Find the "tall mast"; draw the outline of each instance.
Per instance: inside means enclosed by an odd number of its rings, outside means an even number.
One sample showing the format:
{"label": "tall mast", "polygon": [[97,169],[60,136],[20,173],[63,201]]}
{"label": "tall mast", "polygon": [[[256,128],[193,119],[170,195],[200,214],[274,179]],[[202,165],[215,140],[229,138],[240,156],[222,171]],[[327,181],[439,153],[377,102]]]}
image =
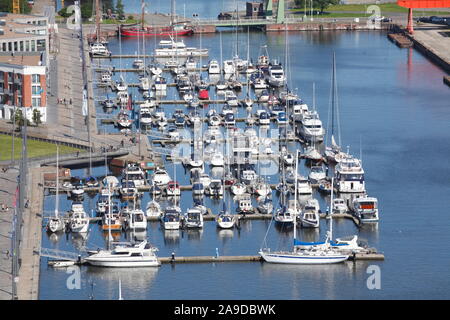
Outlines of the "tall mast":
{"label": "tall mast", "polygon": [[96,0],[95,4],[96,12],[96,41],[99,42],[100,42],[100,7],[100,3],[99,5],[100,0]]}
{"label": "tall mast", "polygon": [[144,30],[144,18],[145,10],[144,12],[145,8],[145,1],[143,0],[141,0],[141,29]]}
{"label": "tall mast", "polygon": [[298,165],[299,151],[297,148],[296,153],[295,171],[294,180],[295,178],[294,183],[295,183],[294,188],[294,217],[293,221],[294,225],[294,241],[296,238],[296,231],[297,213],[297,189],[298,181],[297,183],[298,169]]}
{"label": "tall mast", "polygon": [[335,89],[336,83],[335,84],[336,79],[335,66],[335,52],[333,52],[333,59],[332,78],[332,99],[331,122],[331,132],[332,138],[334,135],[334,123],[335,101],[336,93]]}
{"label": "tall mast", "polygon": [[56,219],[58,217],[59,205],[59,147],[57,143],[56,148],[57,146],[57,150],[56,169],[56,193],[55,210],[55,215]]}
{"label": "tall mast", "polygon": [[331,184],[331,190],[330,207],[330,226],[329,237],[329,241],[332,241],[333,237],[332,236],[333,229],[332,231],[332,221],[333,209],[333,205],[334,183],[334,177],[332,177]]}

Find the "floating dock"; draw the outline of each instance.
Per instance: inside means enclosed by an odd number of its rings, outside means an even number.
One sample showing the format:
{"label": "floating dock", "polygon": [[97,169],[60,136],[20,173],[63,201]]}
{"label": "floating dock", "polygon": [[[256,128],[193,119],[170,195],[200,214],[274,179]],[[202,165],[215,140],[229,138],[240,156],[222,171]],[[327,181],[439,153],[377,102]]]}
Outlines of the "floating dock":
{"label": "floating dock", "polygon": [[398,47],[403,48],[409,48],[413,46],[413,42],[404,35],[405,34],[399,33],[389,33],[388,36],[389,39],[395,43]]}

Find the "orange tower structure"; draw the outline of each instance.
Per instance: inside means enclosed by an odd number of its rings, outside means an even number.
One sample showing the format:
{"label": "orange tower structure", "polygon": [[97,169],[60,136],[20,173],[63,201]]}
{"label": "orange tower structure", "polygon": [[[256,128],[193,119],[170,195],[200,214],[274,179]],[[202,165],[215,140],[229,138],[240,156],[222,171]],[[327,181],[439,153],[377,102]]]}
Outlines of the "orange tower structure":
{"label": "orange tower structure", "polygon": [[412,9],[415,8],[443,8],[450,7],[450,0],[398,0],[397,3],[398,5],[409,9],[408,16],[408,20],[407,29],[410,34],[413,34],[413,13]]}

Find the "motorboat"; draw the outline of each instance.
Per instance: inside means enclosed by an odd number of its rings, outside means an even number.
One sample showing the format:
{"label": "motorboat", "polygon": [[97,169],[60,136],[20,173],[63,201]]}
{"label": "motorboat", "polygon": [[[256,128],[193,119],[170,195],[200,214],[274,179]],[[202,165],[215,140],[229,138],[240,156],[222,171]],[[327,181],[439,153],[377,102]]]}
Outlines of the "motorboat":
{"label": "motorboat", "polygon": [[143,169],[136,163],[128,163],[126,167],[124,168],[123,173],[123,177],[127,179],[125,180],[132,181],[136,187],[144,186],[146,183],[146,175]]}
{"label": "motorboat", "polygon": [[139,113],[140,111],[139,120],[141,125],[146,126],[151,126],[152,124],[152,115],[149,108],[143,108],[141,105]]}
{"label": "motorboat", "polygon": [[337,189],[338,193],[365,193],[364,171],[360,160],[349,155],[338,163],[335,168],[335,173]]}
{"label": "motorboat", "polygon": [[109,72],[103,72],[101,75],[100,80],[102,84],[110,85],[108,84],[110,84],[112,80],[111,73]]}
{"label": "motorboat", "polygon": [[212,166],[219,167],[223,167],[225,165],[225,161],[224,157],[222,153],[214,153],[212,156],[210,161]]}
{"label": "motorboat", "polygon": [[250,169],[248,170],[243,170],[241,175],[241,179],[243,183],[250,184],[255,183],[253,182],[257,181],[258,177],[257,173],[254,170]]}
{"label": "motorboat", "polygon": [[235,67],[233,60],[226,60],[224,61],[223,62],[223,70],[224,74],[229,75],[234,74],[236,72]]}
{"label": "motorboat", "polygon": [[181,40],[182,41],[176,41],[172,38],[169,40],[163,40],[159,41],[158,47],[154,50],[155,55],[160,56],[175,56],[186,55],[186,47],[185,43]]}
{"label": "motorboat", "polygon": [[290,208],[287,208],[287,207],[283,205],[275,212],[274,216],[274,220],[278,223],[286,224],[290,224],[294,222],[294,219],[296,219],[296,215],[294,211]]}
{"label": "motorboat", "polygon": [[334,198],[333,201],[332,205],[333,207],[333,213],[337,213],[339,214],[346,213],[348,210],[348,208],[346,204],[344,199],[340,198]]}
{"label": "motorboat", "polygon": [[258,121],[260,125],[269,125],[271,120],[268,112],[264,110],[259,110],[257,111]]}
{"label": "motorboat", "polygon": [[88,251],[89,256],[84,259],[88,264],[95,266],[108,267],[153,267],[160,266],[160,262],[156,256],[157,248],[153,247],[145,240],[138,244],[112,243],[114,249],[108,250]]}
{"label": "motorboat", "polygon": [[165,78],[161,76],[157,76],[154,80],[153,82],[153,86],[152,86],[154,90],[161,92],[162,91],[166,91],[167,89],[167,82]]}
{"label": "motorboat", "polygon": [[236,122],[235,117],[233,113],[226,113],[226,114],[224,118],[224,124],[229,127],[230,126],[234,126]]}
{"label": "motorboat", "polygon": [[133,62],[132,66],[137,69],[144,69],[145,65],[144,67],[144,61],[141,59],[135,59]]}
{"label": "motorboat", "polygon": [[322,180],[326,178],[326,172],[323,166],[311,166],[310,172],[308,176],[310,182],[313,183],[318,183]]}
{"label": "motorboat", "polygon": [[286,79],[283,68],[280,64],[276,64],[276,61],[275,64],[270,65],[268,69],[268,79],[267,79],[270,85],[276,87],[281,87],[285,85],[286,81]]}
{"label": "motorboat", "polygon": [[85,233],[88,231],[89,225],[90,220],[85,211],[81,202],[74,202],[72,205],[71,211],[69,211],[69,227],[71,231],[71,232],[78,233]]}
{"label": "motorboat", "polygon": [[103,215],[106,211],[106,210],[108,203],[108,196],[106,195],[100,195],[97,200],[96,205],[96,211],[98,215]]}
{"label": "motorboat", "polygon": [[319,208],[319,204],[317,200],[318,199],[308,199],[300,215],[300,219],[302,227],[314,228],[318,228],[320,223]]}
{"label": "motorboat", "polygon": [[122,180],[122,183],[119,192],[122,199],[123,200],[133,200],[139,196],[140,194],[136,186],[133,181],[129,180]]}
{"label": "motorboat", "polygon": [[102,221],[102,230],[105,231],[111,230],[112,231],[120,231],[122,228],[122,222],[120,217],[119,212],[113,212],[112,210],[108,210],[103,216]]}
{"label": "motorboat", "polygon": [[211,60],[208,65],[208,73],[211,74],[220,74],[221,71],[220,66],[217,60]]}
{"label": "motorboat", "polygon": [[258,102],[263,103],[267,103],[269,101],[270,95],[268,91],[266,90],[262,90],[262,91],[258,97]]}
{"label": "motorboat", "polygon": [[221,212],[216,218],[217,227],[223,229],[230,229],[234,227],[236,220],[236,216],[232,214],[225,212]]}
{"label": "motorboat", "polygon": [[181,223],[181,210],[179,207],[175,206],[170,206],[165,209],[162,216],[161,217],[161,221],[162,227],[166,230],[176,230],[180,229]]}
{"label": "motorboat", "polygon": [[147,221],[146,216],[143,211],[143,210],[137,208],[133,208],[135,209],[127,210],[123,216],[124,216],[124,225],[126,230],[143,230],[147,229]]}
{"label": "motorboat", "polygon": [[106,176],[102,181],[103,186],[107,188],[109,187],[113,189],[119,186],[119,180],[114,176]]}
{"label": "motorboat", "polygon": [[297,180],[297,191],[299,195],[312,195],[312,188],[307,178],[302,176],[299,176]]}
{"label": "motorboat", "polygon": [[147,202],[146,212],[146,216],[149,217],[160,217],[162,213],[161,207],[159,203],[155,200],[154,200]]}
{"label": "motorboat", "polygon": [[352,209],[354,213],[363,223],[368,222],[378,222],[379,220],[378,206],[378,202],[377,198],[373,197],[363,196],[364,197],[359,197],[353,200]]}
{"label": "motorboat", "polygon": [[318,118],[318,113],[314,111],[315,112],[310,112],[310,114],[306,116],[302,119],[300,123],[299,132],[304,139],[309,142],[321,142],[324,140],[325,130],[322,125],[322,121]]}
{"label": "motorboat", "polygon": [[153,178],[152,180],[155,185],[159,186],[166,185],[172,180],[170,176],[165,169],[157,169],[153,174]]}
{"label": "motorboat", "polygon": [[226,90],[225,93],[225,98],[226,104],[232,107],[236,107],[239,105],[239,101],[235,93],[231,90]]}
{"label": "motorboat", "polygon": [[246,185],[240,182],[233,184],[230,189],[231,189],[231,192],[235,195],[242,195],[246,192],[247,188]]}
{"label": "motorboat", "polygon": [[132,126],[133,120],[129,118],[129,114],[127,112],[122,110],[122,111],[119,112],[117,119],[117,123],[119,127],[124,128],[129,128]]}
{"label": "motorboat", "polygon": [[242,194],[244,195],[240,195],[238,199],[238,206],[237,211],[242,214],[249,214],[254,212],[254,209],[252,204],[251,197],[249,194]]}
{"label": "motorboat", "polygon": [[203,228],[203,216],[200,210],[196,208],[190,208],[192,209],[188,209],[183,218],[183,227],[188,229],[193,228]]}
{"label": "motorboat", "polygon": [[107,48],[105,45],[100,42],[96,42],[90,45],[90,54],[93,56],[110,56],[111,54],[111,53]]}
{"label": "motorboat", "polygon": [[215,197],[219,197],[223,196],[224,192],[224,188],[220,179],[211,179],[211,182],[209,186],[205,189],[205,193],[211,196]]}
{"label": "motorboat", "polygon": [[181,195],[181,191],[179,183],[175,181],[169,181],[165,190],[167,196],[179,196]]}

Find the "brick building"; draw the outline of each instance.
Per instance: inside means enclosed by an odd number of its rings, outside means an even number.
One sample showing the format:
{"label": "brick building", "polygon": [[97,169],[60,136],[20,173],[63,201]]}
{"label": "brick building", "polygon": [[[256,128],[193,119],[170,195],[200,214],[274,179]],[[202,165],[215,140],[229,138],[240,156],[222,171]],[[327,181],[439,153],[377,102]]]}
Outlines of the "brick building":
{"label": "brick building", "polygon": [[41,119],[44,123],[46,119],[47,93],[46,68],[42,60],[43,55],[39,53],[27,52],[23,53],[0,53],[0,117],[9,120],[15,107],[21,108],[23,113],[28,119],[32,120],[33,110],[38,109],[41,115]]}

